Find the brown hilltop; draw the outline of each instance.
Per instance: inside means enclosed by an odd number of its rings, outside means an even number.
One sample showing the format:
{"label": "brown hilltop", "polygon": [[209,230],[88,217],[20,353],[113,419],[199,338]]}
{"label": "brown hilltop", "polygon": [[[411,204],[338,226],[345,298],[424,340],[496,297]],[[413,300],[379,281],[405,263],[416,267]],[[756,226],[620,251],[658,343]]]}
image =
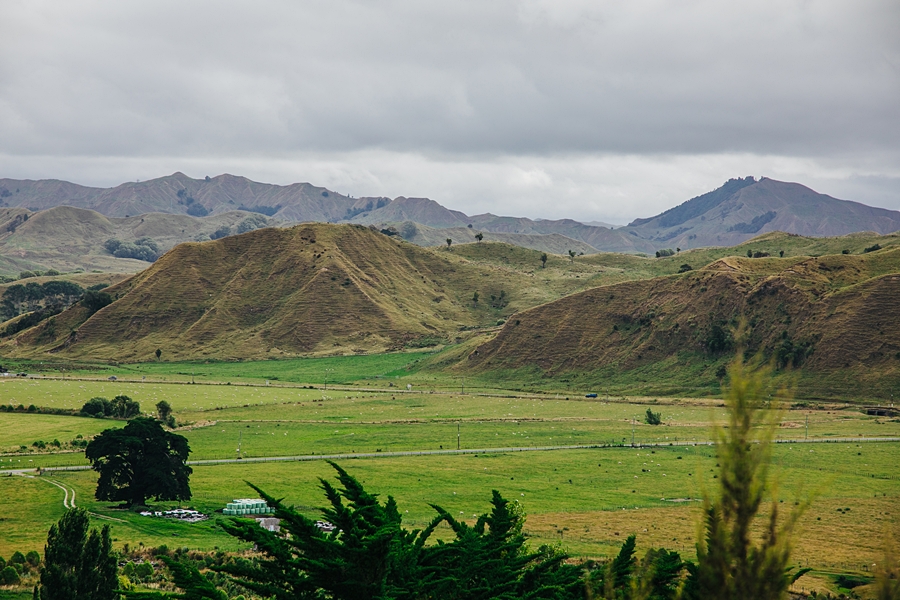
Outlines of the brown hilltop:
{"label": "brown hilltop", "polygon": [[[624,373],[650,369],[657,365],[720,364],[728,354],[709,351],[715,325],[727,331],[743,318],[749,325],[748,349],[772,356],[786,343],[811,349],[802,359],[802,370],[808,377],[816,374],[852,376],[861,385],[896,379],[900,373],[900,315],[896,310],[896,299],[900,294],[900,247],[859,255],[754,259],[734,257],[720,259],[701,269],[682,274],[595,288],[511,316],[499,334],[470,354],[463,368],[486,372],[514,369],[536,369],[544,376],[593,372]],[[711,368],[704,376],[714,381]]]}
{"label": "brown hilltop", "polygon": [[[422,248],[359,225],[305,224],[283,229],[270,228],[208,242],[180,244],[139,274],[106,290],[116,301],[91,316],[80,304],[5,343],[3,351],[14,356],[41,356],[48,352],[67,358],[129,361],[148,360],[159,347],[167,358],[233,358],[383,351],[456,338],[461,328],[495,323],[498,318],[587,286],[589,280],[571,276],[572,262],[553,256],[546,269],[541,269],[540,252],[488,242],[439,250]],[[469,255],[489,254],[491,260],[473,260]],[[483,301],[473,302],[473,292],[478,291]]]}

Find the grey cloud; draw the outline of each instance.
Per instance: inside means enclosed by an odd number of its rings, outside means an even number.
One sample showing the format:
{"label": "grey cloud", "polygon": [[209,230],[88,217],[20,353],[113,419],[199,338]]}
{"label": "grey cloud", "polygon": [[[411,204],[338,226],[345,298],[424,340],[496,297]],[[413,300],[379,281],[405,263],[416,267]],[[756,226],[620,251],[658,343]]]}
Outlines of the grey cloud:
{"label": "grey cloud", "polygon": [[[613,216],[624,209],[616,197],[633,198],[638,216],[694,186],[673,184],[671,165],[699,169],[696,180],[715,187],[728,177],[751,173],[777,176],[778,170],[820,182],[842,181],[840,189],[889,202],[897,198],[896,171],[900,133],[900,4],[893,0],[759,0],[724,3],[715,0],[610,2],[589,0],[520,0],[443,2],[336,0],[236,2],[223,1],[134,3],[73,0],[68,2],[12,1],[0,4],[0,152],[27,171],[78,164],[108,180],[140,165],[173,167],[137,175],[145,179],[195,164],[228,166],[240,174],[260,173],[279,183],[332,173],[336,182],[375,188],[355,192],[415,195],[417,188],[445,203],[476,204],[492,197],[496,207],[528,207],[551,192],[559,197],[552,210],[593,205]],[[840,164],[840,177],[815,175]],[[517,180],[511,165],[530,175]],[[404,165],[422,172],[402,175]]]}

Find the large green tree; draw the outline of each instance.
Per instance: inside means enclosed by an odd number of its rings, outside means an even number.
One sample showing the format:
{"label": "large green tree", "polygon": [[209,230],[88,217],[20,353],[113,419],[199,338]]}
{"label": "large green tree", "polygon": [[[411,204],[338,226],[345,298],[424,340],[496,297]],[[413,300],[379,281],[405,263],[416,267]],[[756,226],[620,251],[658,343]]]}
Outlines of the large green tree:
{"label": "large green tree", "polygon": [[100,531],[92,529],[88,533],[89,519],[85,510],[76,508],[66,512],[58,523],[51,526],[44,552],[44,564],[34,596],[40,600],[114,600],[120,596],[116,591],[118,586],[116,558],[112,550],[109,527],[105,525]]}
{"label": "large green tree", "polygon": [[185,464],[190,451],[187,440],[182,436],[164,430],[159,422],[152,418],[140,417],[128,422],[123,428],[106,430],[96,437],[87,447],[85,453],[93,468],[100,473],[95,496],[99,500],[126,501],[132,506],[142,506],[148,498],[153,497],[157,500],[188,500],[191,496],[189,479],[192,469]]}

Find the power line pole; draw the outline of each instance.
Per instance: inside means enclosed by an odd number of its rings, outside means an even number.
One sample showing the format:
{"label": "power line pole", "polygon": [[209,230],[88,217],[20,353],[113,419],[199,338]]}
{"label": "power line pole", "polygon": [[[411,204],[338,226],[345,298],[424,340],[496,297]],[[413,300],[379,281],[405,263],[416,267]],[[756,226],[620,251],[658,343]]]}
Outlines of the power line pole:
{"label": "power line pole", "polygon": [[632,425],[632,437],[631,446],[634,447],[635,443],[635,425],[636,417],[633,416]]}

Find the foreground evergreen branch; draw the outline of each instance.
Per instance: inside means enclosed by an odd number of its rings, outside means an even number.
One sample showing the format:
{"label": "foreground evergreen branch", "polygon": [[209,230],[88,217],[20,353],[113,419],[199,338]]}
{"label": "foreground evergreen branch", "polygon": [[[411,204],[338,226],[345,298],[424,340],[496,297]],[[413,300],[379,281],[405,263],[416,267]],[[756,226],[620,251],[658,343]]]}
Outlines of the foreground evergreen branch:
{"label": "foreground evergreen branch", "polygon": [[[773,600],[783,598],[789,586],[800,574],[790,574],[789,566],[793,534],[808,503],[802,503],[781,519],[769,476],[773,440],[778,423],[776,414],[765,398],[771,369],[765,366],[745,364],[739,353],[728,369],[729,380],[726,390],[728,421],[726,429],[716,429],[719,491],[718,496],[704,500],[705,532],[698,541],[698,583],[700,598],[712,600]],[[761,510],[767,495],[772,495],[767,524],[761,537],[754,536],[751,531],[754,520]]]}

